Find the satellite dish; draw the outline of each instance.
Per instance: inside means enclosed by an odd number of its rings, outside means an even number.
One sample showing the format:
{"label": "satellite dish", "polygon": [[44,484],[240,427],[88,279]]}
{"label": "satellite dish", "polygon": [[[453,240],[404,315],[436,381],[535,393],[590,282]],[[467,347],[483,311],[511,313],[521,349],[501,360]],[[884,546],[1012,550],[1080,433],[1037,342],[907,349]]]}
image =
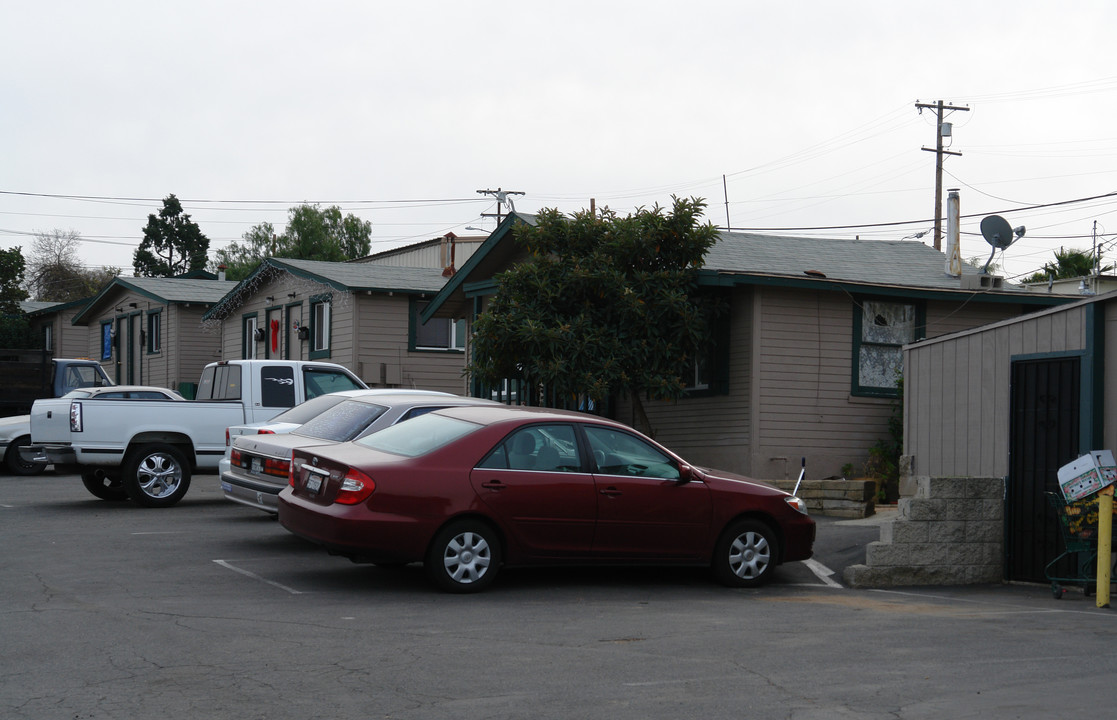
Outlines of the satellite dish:
{"label": "satellite dish", "polygon": [[980,230],[986,241],[995,249],[1005,249],[1015,241],[1012,229],[1007,220],[1000,216],[994,215],[983,218],[980,224]]}
{"label": "satellite dish", "polygon": [[980,224],[980,229],[983,236],[992,248],[990,257],[981,273],[986,274],[995,254],[998,249],[1003,251],[1018,239],[1024,235],[1025,231],[1024,225],[1014,229],[1002,216],[993,215],[983,218]]}

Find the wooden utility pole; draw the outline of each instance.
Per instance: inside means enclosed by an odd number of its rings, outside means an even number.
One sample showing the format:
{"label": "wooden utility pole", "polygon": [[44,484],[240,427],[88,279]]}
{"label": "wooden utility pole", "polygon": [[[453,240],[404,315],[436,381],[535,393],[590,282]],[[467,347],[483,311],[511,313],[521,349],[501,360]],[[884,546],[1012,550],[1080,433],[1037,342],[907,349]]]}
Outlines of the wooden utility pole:
{"label": "wooden utility pole", "polygon": [[915,106],[921,113],[923,109],[931,109],[936,111],[937,118],[936,131],[936,149],[923,147],[922,150],[936,153],[936,185],[934,219],[934,249],[941,251],[942,225],[942,178],[943,156],[948,155],[962,156],[962,153],[943,149],[943,127],[944,111],[969,111],[968,107],[962,106],[946,105],[940,100],[933,104],[917,102]]}
{"label": "wooden utility pole", "polygon": [[507,204],[512,212],[516,211],[511,196],[526,194],[521,191],[504,191],[499,187],[495,190],[489,189],[477,190],[477,193],[492,196],[497,200],[497,211],[495,214],[491,213],[481,213],[481,217],[496,217],[498,227],[502,221],[505,214],[502,211],[504,204]]}

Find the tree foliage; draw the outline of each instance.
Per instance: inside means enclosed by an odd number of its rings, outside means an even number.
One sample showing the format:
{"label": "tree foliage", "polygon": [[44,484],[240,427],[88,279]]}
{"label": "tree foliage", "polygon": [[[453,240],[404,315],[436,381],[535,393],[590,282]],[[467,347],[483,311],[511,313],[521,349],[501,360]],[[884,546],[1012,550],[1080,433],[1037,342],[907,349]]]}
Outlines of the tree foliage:
{"label": "tree foliage", "polygon": [[583,396],[600,402],[614,393],[628,393],[636,406],[639,425],[650,432],[640,396],[668,399],[681,396],[698,358],[707,349],[711,333],[710,310],[697,295],[697,272],[718,234],[713,225],[699,223],[706,204],[701,199],[674,199],[669,214],[657,205],[623,218],[607,209],[598,217],[584,211],[568,217],[553,209],[540,212],[535,226],[521,225],[514,228],[514,240],[526,250],[529,259],[497,275],[497,292],[474,326],[474,359],[467,370],[478,380],[495,385],[505,378],[522,380],[568,399]]}
{"label": "tree foliage", "polygon": [[[1055,257],[1054,262],[1045,263],[1041,270],[1024,279],[1024,283],[1035,283],[1046,282],[1049,278],[1055,280],[1076,278],[1089,276],[1095,274],[1095,259],[1092,252],[1083,250],[1067,249],[1062,247],[1054,253]],[[1097,258],[1098,272],[1104,273],[1115,269],[1113,264],[1102,266],[1100,252]]]}
{"label": "tree foliage", "polygon": [[20,302],[28,298],[28,293],[23,289],[25,265],[21,246],[5,250],[0,249],[0,347],[10,348],[29,347],[29,335],[28,324],[20,309]]}
{"label": "tree foliage", "polygon": [[149,214],[147,224],[144,229],[144,237],[134,254],[134,269],[137,276],[158,277],[170,277],[206,268],[209,240],[185,212],[176,196],[172,194],[163,200],[163,206],[158,215]]}
{"label": "tree foliage", "polygon": [[265,222],[252,228],[242,236],[243,242],[233,242],[227,247],[216,252],[216,265],[226,265],[226,276],[232,280],[244,279],[266,256],[340,262],[368,255],[371,244],[371,223],[351,214],[343,215],[340,207],[334,206],[322,209],[315,205],[304,204],[290,209],[286,231],[277,236],[272,225]]}
{"label": "tree foliage", "polygon": [[35,300],[65,302],[91,297],[121,272],[119,268],[104,265],[99,269],[86,269],[81,263],[78,252],[81,237],[76,231],[56,230],[36,233],[30,259],[27,263],[26,286]]}

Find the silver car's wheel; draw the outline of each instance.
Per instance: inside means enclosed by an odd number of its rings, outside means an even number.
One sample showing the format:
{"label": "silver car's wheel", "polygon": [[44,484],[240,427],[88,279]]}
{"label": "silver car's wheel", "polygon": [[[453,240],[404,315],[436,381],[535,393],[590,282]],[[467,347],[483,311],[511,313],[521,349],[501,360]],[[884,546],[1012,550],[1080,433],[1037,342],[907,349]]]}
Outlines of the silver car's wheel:
{"label": "silver car's wheel", "polygon": [[181,452],[172,445],[153,444],[140,447],[129,455],[124,468],[124,484],[129,497],[138,504],[148,507],[168,507],[175,504],[185,495],[190,483],[190,470]]}
{"label": "silver car's wheel", "polygon": [[500,547],[496,534],[489,526],[477,521],[464,521],[447,526],[437,535],[428,552],[426,567],[429,576],[440,589],[448,592],[465,593],[482,591],[492,583],[499,569]]}
{"label": "silver car's wheel", "polygon": [[744,520],[730,526],[719,543],[714,560],[714,571],[721,583],[735,587],[751,587],[763,584],[769,580],[778,561],[778,548],[776,536],[769,526],[757,520]]}

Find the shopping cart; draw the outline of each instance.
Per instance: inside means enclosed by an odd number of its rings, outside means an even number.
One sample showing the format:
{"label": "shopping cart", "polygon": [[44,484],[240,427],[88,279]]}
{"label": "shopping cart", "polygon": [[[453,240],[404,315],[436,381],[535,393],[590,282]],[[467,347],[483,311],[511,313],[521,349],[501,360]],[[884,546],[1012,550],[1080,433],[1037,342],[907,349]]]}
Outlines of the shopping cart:
{"label": "shopping cart", "polygon": [[[1068,503],[1060,492],[1046,492],[1048,499],[1057,516],[1065,550],[1045,567],[1045,576],[1051,583],[1054,599],[1060,599],[1065,591],[1063,584],[1081,585],[1085,595],[1091,595],[1097,582],[1098,504],[1096,494]],[[1074,556],[1075,577],[1058,577],[1053,575],[1056,564],[1070,556]],[[1117,517],[1117,503],[1113,511]]]}

